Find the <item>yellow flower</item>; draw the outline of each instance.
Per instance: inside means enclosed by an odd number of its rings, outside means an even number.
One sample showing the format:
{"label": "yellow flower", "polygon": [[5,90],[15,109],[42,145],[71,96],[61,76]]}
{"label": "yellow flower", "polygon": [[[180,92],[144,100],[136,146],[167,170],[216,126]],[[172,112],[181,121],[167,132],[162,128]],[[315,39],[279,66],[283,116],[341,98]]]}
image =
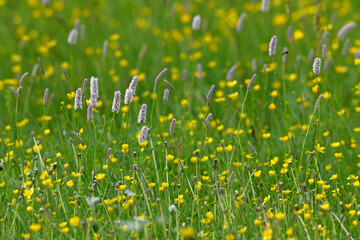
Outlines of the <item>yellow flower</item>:
{"label": "yellow flower", "polygon": [[266,139],[270,138],[271,134],[272,133],[264,133],[263,136],[264,139]]}
{"label": "yellow flower", "polygon": [[180,234],[184,239],[195,239],[196,233],[194,229],[190,227],[185,227],[181,229]]}
{"label": "yellow flower", "polygon": [[70,225],[74,226],[74,227],[78,226],[80,222],[80,218],[77,216],[73,216],[75,217],[71,217],[69,220]]}
{"label": "yellow flower", "polygon": [[94,177],[98,180],[102,180],[105,176],[105,173],[99,173]]}
{"label": "yellow flower", "polygon": [[45,129],[44,132],[45,135],[49,135],[51,131],[49,130],[51,129]]}
{"label": "yellow flower", "polygon": [[336,175],[338,174],[335,174],[331,176],[330,179],[331,180],[336,180],[338,176]]}
{"label": "yellow flower", "polygon": [[360,186],[360,182],[359,181],[355,181],[353,184],[353,186],[358,187]]}
{"label": "yellow flower", "polygon": [[74,182],[71,180],[70,180],[66,183],[66,187],[67,185],[70,189],[71,188],[74,186]]}
{"label": "yellow flower", "polygon": [[323,204],[319,207],[323,210],[326,211],[330,209],[330,204],[327,202]]}
{"label": "yellow flower", "polygon": [[39,232],[41,229],[41,225],[37,223],[30,225],[29,229],[33,232]]}
{"label": "yellow flower", "polygon": [[324,153],[325,147],[322,146],[318,143],[315,147],[316,151],[322,153]]}
{"label": "yellow flower", "polygon": [[260,171],[256,171],[254,174],[254,176],[258,178],[259,177],[261,176],[261,171],[259,170]]}
{"label": "yellow flower", "polygon": [[233,150],[233,146],[231,144],[227,146],[226,145],[225,149],[230,152],[231,151]]}
{"label": "yellow flower", "polygon": [[278,219],[280,221],[284,219],[285,215],[281,212],[275,214],[276,219]]}
{"label": "yellow flower", "polygon": [[274,103],[270,103],[269,108],[271,110],[275,110],[276,109],[276,105]]}

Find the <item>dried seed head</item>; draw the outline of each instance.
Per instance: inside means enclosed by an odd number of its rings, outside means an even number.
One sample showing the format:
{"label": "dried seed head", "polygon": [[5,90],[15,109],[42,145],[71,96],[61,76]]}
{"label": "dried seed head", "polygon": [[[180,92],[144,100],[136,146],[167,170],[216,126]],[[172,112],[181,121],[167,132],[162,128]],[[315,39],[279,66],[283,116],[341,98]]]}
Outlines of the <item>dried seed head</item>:
{"label": "dried seed head", "polygon": [[75,110],[80,109],[82,109],[82,89],[80,88],[78,88],[75,94],[75,98],[74,107]]}
{"label": "dried seed head", "polygon": [[201,22],[201,18],[200,15],[197,15],[193,17],[192,24],[192,28],[195,32],[196,31],[200,29]]}
{"label": "dried seed head", "polygon": [[356,23],[354,22],[349,22],[340,29],[337,35],[337,37],[341,40],[345,37],[348,32],[356,27]]}
{"label": "dried seed head", "polygon": [[89,121],[93,121],[94,120],[93,107],[91,104],[88,106],[87,116],[87,120]]}
{"label": "dried seed head", "polygon": [[227,81],[231,81],[233,78],[233,76],[237,68],[237,66],[235,63],[229,70],[226,75],[226,79]]}
{"label": "dried seed head", "polygon": [[254,74],[249,82],[247,86],[247,89],[250,89],[253,84],[253,83],[255,80],[257,76],[258,75]]}
{"label": "dried seed head", "polygon": [[164,68],[158,75],[155,80],[155,84],[159,84],[158,83],[160,80],[164,75],[167,71],[167,68]]}
{"label": "dried seed head", "polygon": [[256,150],[254,146],[248,141],[248,145],[249,147],[255,155],[258,155]]}
{"label": "dried seed head", "polygon": [[246,17],[246,13],[244,11],[240,16],[237,23],[236,27],[236,31],[239,32],[241,32],[243,27],[244,21]]}
{"label": "dried seed head", "polygon": [[44,106],[46,106],[48,101],[48,96],[49,90],[47,87],[44,92],[43,105]]}
{"label": "dried seed head", "polygon": [[125,104],[129,104],[131,103],[133,98],[133,94],[131,90],[130,89],[126,89],[124,101]]}
{"label": "dried seed head", "polygon": [[141,108],[138,115],[138,123],[146,123],[146,118],[147,108],[147,104],[143,104],[141,107]]}
{"label": "dried seed head", "polygon": [[320,74],[321,66],[321,60],[318,56],[317,58],[315,58],[313,65],[313,71],[315,75],[319,75]]}
{"label": "dried seed head", "polygon": [[92,76],[90,80],[90,93],[91,95],[95,94],[95,97],[96,99],[99,98],[98,80],[99,79]]}
{"label": "dried seed head", "polygon": [[209,101],[210,103],[211,97],[215,88],[215,84],[214,86],[213,84],[208,92],[206,99],[208,103]]}
{"label": "dried seed head", "polygon": [[270,0],[262,0],[261,11],[264,12],[268,12],[269,10],[270,4]]}
{"label": "dried seed head", "polygon": [[163,97],[163,101],[166,102],[168,101],[169,91],[170,90],[166,88],[164,91]]}
{"label": "dried seed head", "polygon": [[68,40],[68,44],[73,45],[75,45],[77,41],[78,34],[78,30],[76,29],[72,29],[69,34],[68,37],[67,42]]}
{"label": "dried seed head", "polygon": [[316,111],[318,109],[320,102],[323,97],[323,95],[320,95],[317,100],[314,107],[314,111]]}
{"label": "dried seed head", "polygon": [[277,36],[275,34],[271,39],[269,45],[269,55],[272,57],[274,57],[276,53],[277,40]]}
{"label": "dried seed head", "polygon": [[114,112],[118,113],[120,111],[121,101],[121,92],[119,91],[115,91],[113,101],[112,108],[112,112]]}
{"label": "dried seed head", "polygon": [[27,77],[29,74],[28,72],[27,72],[23,74],[19,81],[20,86],[21,85]]}
{"label": "dried seed head", "polygon": [[145,142],[147,138],[148,134],[150,130],[147,126],[143,126],[140,133],[138,141],[141,142]]}
{"label": "dried seed head", "polygon": [[173,135],[175,127],[176,120],[177,119],[173,118],[170,125],[170,134]]}

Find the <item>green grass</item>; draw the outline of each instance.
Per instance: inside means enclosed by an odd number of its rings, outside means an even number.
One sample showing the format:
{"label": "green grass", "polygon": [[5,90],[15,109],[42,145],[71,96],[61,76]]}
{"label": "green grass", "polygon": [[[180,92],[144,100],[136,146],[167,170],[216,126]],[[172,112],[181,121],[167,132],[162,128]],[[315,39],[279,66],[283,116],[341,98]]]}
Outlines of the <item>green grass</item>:
{"label": "green grass", "polygon": [[[360,1],[319,1],[320,9],[312,0],[294,1],[272,0],[269,12],[261,12],[261,1],[167,1],[163,0],[145,1],[109,1],[101,0],[73,1],[51,0],[49,7],[37,0],[18,1],[0,0],[0,156],[2,163],[0,174],[0,199],[4,206],[0,210],[0,238],[7,239],[194,239],[347,239],[360,238],[358,209],[360,157],[360,126],[359,122],[360,106],[359,60],[355,57],[360,45],[358,26],[340,41],[336,34],[347,22],[359,22]],[[84,99],[90,100],[90,76],[99,78],[99,93],[98,106],[94,108],[94,121],[87,121],[87,106],[74,111],[75,90],[83,87],[83,79],[88,78]],[[134,76],[140,78],[132,104],[124,104],[125,92]],[[111,112],[114,91],[121,91],[121,109],[118,114]],[[74,26],[79,19],[79,34],[75,45],[67,44],[68,35]],[[278,38],[275,58],[268,56],[269,41],[275,34]],[[140,108],[144,102],[147,106],[146,124],[136,122]],[[316,56],[322,60],[320,77],[315,76],[311,68]],[[139,144],[138,137],[143,125],[151,128],[146,142]],[[18,98],[10,88],[19,89],[19,80],[25,72],[29,72]],[[241,33],[234,30],[242,12],[247,14]],[[201,15],[200,31],[192,31],[192,17]],[[169,87],[164,78],[173,86],[166,103],[162,100],[164,90]],[[237,67],[232,79],[226,82],[226,74],[235,63]],[[50,88],[47,106],[42,106],[45,88]],[[154,80],[164,68],[169,69],[157,85]],[[209,102],[205,98],[214,83],[215,89]],[[347,38],[350,42],[347,56],[342,55]],[[257,76],[251,88],[246,87],[253,73]],[[176,118],[174,134],[169,133],[170,123]],[[203,78],[198,78],[197,65],[202,64]],[[314,106],[321,93],[323,97],[316,112]],[[322,44],[327,44],[326,58],[322,57]],[[212,113],[208,129],[203,119]],[[289,50],[284,62],[282,51],[286,46]],[[289,25],[294,30],[289,42],[288,35]],[[252,59],[256,59],[256,70],[252,69]],[[103,45],[106,40],[109,46],[104,53]],[[41,73],[39,58],[46,74]],[[329,36],[322,41],[325,30]],[[82,25],[86,34],[81,38]],[[315,52],[309,60],[311,48]],[[188,78],[183,79],[183,70]]]}

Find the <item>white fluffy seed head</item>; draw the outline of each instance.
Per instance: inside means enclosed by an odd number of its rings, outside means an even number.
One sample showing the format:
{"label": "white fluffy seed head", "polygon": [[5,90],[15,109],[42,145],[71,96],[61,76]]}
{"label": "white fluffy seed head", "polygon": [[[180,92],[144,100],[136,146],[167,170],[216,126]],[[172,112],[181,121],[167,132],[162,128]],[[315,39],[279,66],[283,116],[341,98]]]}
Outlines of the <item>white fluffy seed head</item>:
{"label": "white fluffy seed head", "polygon": [[321,60],[318,56],[317,58],[315,58],[313,65],[313,71],[315,75],[319,75],[320,74],[321,66]]}
{"label": "white fluffy seed head", "polygon": [[75,110],[80,109],[82,109],[82,89],[80,88],[78,88],[75,94],[74,108]]}
{"label": "white fluffy seed head", "polygon": [[271,39],[269,45],[269,55],[272,57],[274,57],[276,53],[277,40],[277,36],[275,34]]}
{"label": "white fluffy seed head", "polygon": [[146,123],[147,106],[146,104],[145,104],[144,103],[141,107],[141,108],[139,112],[138,119],[138,123]]}
{"label": "white fluffy seed head", "polygon": [[118,113],[120,110],[121,102],[120,104],[121,100],[121,92],[119,91],[115,91],[113,101],[112,108],[112,112],[114,112]]}
{"label": "white fluffy seed head", "polygon": [[192,23],[192,28],[195,32],[196,31],[200,29],[201,22],[201,18],[200,15],[195,15],[197,16],[194,16]]}

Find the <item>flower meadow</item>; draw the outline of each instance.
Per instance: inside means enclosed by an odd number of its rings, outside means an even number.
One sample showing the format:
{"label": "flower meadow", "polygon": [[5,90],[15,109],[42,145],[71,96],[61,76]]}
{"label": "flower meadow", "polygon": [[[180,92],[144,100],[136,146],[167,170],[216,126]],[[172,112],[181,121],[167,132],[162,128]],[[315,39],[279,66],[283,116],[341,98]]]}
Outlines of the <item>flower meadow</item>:
{"label": "flower meadow", "polygon": [[190,0],[123,0],[119,1],[101,0],[72,1],[68,0],[26,0],[20,1],[0,0],[0,52],[1,56],[0,75],[0,230],[0,239],[295,239],[360,239],[359,175],[360,171],[360,38],[359,32],[360,2],[355,0],[250,0],[246,1]]}

